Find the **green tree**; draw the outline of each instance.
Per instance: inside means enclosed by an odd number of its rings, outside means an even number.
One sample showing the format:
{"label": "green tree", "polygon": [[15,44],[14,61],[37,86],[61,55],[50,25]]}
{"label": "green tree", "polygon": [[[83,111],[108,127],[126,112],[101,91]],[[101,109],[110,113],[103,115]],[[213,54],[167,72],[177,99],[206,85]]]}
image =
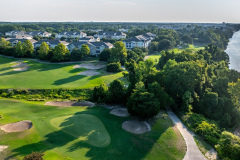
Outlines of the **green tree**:
{"label": "green tree", "polygon": [[70,56],[69,50],[67,48],[64,44],[60,43],[54,48],[53,55],[53,56],[51,60],[54,62],[58,62],[66,60],[66,57]]}
{"label": "green tree", "polygon": [[95,87],[93,91],[92,98],[94,102],[99,102],[97,103],[105,102],[107,101],[108,87],[107,88],[106,84],[102,83],[104,84],[102,84],[99,86]]}
{"label": "green tree", "polygon": [[74,48],[71,53],[71,61],[78,61],[82,60],[83,56],[83,55],[81,51],[82,50],[80,50],[76,48]]}
{"label": "green tree", "polygon": [[111,52],[109,60],[110,63],[115,62],[119,62],[123,65],[125,62],[127,58],[127,49],[125,47],[124,43],[121,41],[117,41],[119,42],[114,43],[114,48],[111,49]]}
{"label": "green tree", "polygon": [[110,85],[108,89],[108,93],[109,97],[108,95],[109,102],[114,103],[125,103],[126,101],[126,90],[124,86],[124,83],[117,79],[118,80],[114,80],[111,84],[110,82]]}
{"label": "green tree", "polygon": [[110,57],[111,52],[110,49],[106,48],[100,53],[99,57],[99,61],[108,61],[108,60]]}
{"label": "green tree", "polygon": [[13,56],[18,57],[24,57],[24,53],[23,46],[20,40],[14,47],[15,49],[15,55]]}
{"label": "green tree", "polygon": [[237,136],[232,134],[232,133],[225,131],[223,132],[222,132],[220,140],[218,145],[215,146],[216,149],[220,156],[221,157],[225,159],[238,160],[240,159],[240,138]]}
{"label": "green tree", "polygon": [[34,48],[32,43],[28,40],[26,40],[22,45],[23,50],[24,54],[24,57],[32,57],[33,51],[34,53]]}
{"label": "green tree", "polygon": [[88,56],[89,56],[90,52],[90,50],[88,46],[89,45],[83,44],[80,51],[81,51],[82,57],[84,58]]}
{"label": "green tree", "polygon": [[9,44],[9,41],[7,41],[3,38],[1,38],[0,45],[0,47],[4,48],[8,46],[9,46],[10,42]]}
{"label": "green tree", "polygon": [[46,43],[47,42],[42,42],[41,46],[40,46],[38,51],[39,57],[41,60],[47,60],[48,59],[49,47]]}
{"label": "green tree", "polygon": [[[155,95],[152,93],[147,92],[145,89],[139,89],[139,87],[136,87],[138,90],[134,90],[133,94],[130,96],[127,102],[127,104],[128,112],[133,116],[135,116],[142,119],[146,119],[151,118],[159,113],[160,109],[160,104],[157,99]],[[137,86],[139,85],[137,84],[136,84]]]}
{"label": "green tree", "polygon": [[158,48],[160,51],[169,49],[173,48],[173,46],[172,42],[166,39],[164,39],[160,41],[158,45]]}

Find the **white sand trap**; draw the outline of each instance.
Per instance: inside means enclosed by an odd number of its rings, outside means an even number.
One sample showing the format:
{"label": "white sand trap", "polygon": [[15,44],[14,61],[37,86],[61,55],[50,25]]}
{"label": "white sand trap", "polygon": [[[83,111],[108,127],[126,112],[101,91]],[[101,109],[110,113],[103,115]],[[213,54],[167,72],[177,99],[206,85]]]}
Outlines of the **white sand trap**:
{"label": "white sand trap", "polygon": [[12,62],[9,64],[19,63],[23,62],[23,60],[19,60],[19,61]]}
{"label": "white sand trap", "polygon": [[115,115],[121,117],[127,117],[131,114],[129,114],[127,108],[122,108],[118,107],[120,108],[116,108],[110,111],[110,114]]}
{"label": "white sand trap", "polygon": [[28,70],[30,66],[24,66],[24,67],[13,69],[15,71],[24,71]]}
{"label": "white sand trap", "polygon": [[31,128],[32,126],[32,122],[27,120],[22,121],[18,122],[5,125],[1,127],[1,131],[2,130],[8,133],[15,132],[19,132],[27,130]]}
{"label": "white sand trap", "polygon": [[11,67],[17,68],[27,66],[27,63],[19,63],[13,66]]}
{"label": "white sand trap", "polygon": [[2,145],[0,145],[0,152],[3,152],[6,148],[7,150],[8,146]]}
{"label": "white sand trap", "polygon": [[45,105],[55,106],[64,107],[80,106],[86,106],[91,107],[95,106],[95,103],[94,103],[87,101],[78,102],[64,101],[57,101],[53,102],[46,102]]}
{"label": "white sand trap", "polygon": [[79,68],[94,69],[101,69],[106,67],[106,64],[91,63],[86,63],[78,65],[77,65],[72,68]]}
{"label": "white sand trap", "polygon": [[78,74],[79,75],[89,76],[93,76],[101,74],[101,73],[96,71],[90,70],[86,70],[88,71],[84,71]]}
{"label": "white sand trap", "polygon": [[149,124],[145,122],[141,122],[136,120],[130,120],[132,121],[127,121],[122,124],[122,128],[128,132],[136,134],[141,134],[151,131],[151,128]]}

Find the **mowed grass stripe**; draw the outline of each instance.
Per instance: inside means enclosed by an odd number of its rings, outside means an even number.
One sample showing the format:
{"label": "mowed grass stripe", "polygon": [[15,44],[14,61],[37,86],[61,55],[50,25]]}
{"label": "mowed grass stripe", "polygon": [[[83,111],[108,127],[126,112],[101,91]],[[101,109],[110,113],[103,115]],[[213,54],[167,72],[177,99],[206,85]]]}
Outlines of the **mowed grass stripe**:
{"label": "mowed grass stripe", "polygon": [[[58,88],[73,89],[77,89],[92,88],[102,83],[109,83],[116,79],[123,77],[123,74],[121,73],[112,74],[107,72],[103,69],[97,70],[102,74],[98,75],[89,77],[88,76],[76,75],[79,73],[88,70],[85,68],[72,68],[77,64],[46,64],[33,61],[29,60],[22,60],[26,63],[31,67],[26,71],[20,72],[13,71],[11,66],[15,65],[9,63],[17,61],[16,59],[4,57],[0,56],[0,89],[16,88],[23,89],[53,89]],[[103,64],[103,62],[93,62],[99,64]]]}

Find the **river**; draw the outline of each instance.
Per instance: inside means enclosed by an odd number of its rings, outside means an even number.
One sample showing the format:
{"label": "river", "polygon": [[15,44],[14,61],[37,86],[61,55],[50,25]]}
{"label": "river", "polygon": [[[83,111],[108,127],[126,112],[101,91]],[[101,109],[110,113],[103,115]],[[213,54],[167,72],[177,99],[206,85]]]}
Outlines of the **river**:
{"label": "river", "polygon": [[238,71],[239,73],[240,71],[240,31],[236,32],[235,32],[233,36],[229,41],[229,43],[227,47],[226,52],[229,56],[230,60],[230,64],[229,67],[230,69],[234,69]]}

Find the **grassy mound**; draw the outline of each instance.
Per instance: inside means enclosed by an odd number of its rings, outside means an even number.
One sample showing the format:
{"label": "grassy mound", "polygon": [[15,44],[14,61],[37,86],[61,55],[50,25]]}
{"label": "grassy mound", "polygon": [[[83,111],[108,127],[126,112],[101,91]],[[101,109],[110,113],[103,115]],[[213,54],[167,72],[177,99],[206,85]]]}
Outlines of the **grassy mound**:
{"label": "grassy mound", "polygon": [[77,138],[81,141],[83,141],[93,146],[100,147],[105,147],[109,145],[111,141],[111,140],[110,136],[101,120],[95,116],[86,114],[81,114],[79,115],[58,117],[53,119],[50,121],[51,125],[52,125],[58,129]]}

